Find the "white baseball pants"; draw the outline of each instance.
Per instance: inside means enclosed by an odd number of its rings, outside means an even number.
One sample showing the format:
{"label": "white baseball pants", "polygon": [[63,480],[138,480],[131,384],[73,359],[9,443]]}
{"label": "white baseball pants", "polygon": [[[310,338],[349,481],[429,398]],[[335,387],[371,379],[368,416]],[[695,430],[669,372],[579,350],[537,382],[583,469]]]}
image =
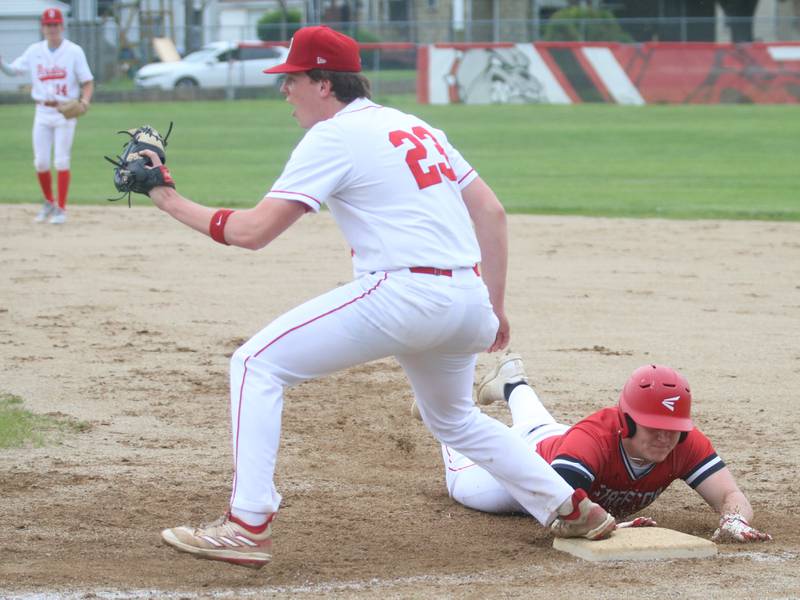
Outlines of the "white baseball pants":
{"label": "white baseball pants", "polygon": [[231,408],[233,452],[235,472],[231,500],[233,509],[257,513],[277,512],[281,499],[273,480],[279,444],[284,388],[359,364],[394,355],[408,376],[425,423],[438,439],[486,469],[529,513],[545,515],[544,523],[574,491],[541,457],[531,452],[523,440],[503,424],[480,412],[471,400],[476,353],[485,350],[494,339],[498,325],[483,281],[470,267],[454,271],[452,277],[412,273],[406,270],[368,274],[299,306],[272,322],[235,352],[231,360]]}
{"label": "white baseball pants", "polygon": [[60,171],[69,170],[71,161],[71,148],[73,143],[77,119],[67,119],[54,108],[37,105],[32,131],[34,158],[34,165],[37,172],[49,171],[51,167],[51,153],[56,170]]}
{"label": "white baseball pants", "polygon": [[[504,513],[527,512],[544,524],[548,524],[556,515],[547,515],[543,511],[534,512],[517,500],[499,480],[495,478],[491,472],[449,445],[443,444],[442,449],[448,492],[453,499],[470,508],[491,513]],[[530,454],[535,454],[537,445],[541,440],[557,435],[561,435],[568,429],[567,425],[558,424],[540,401],[533,388],[524,385],[514,388],[509,400],[509,406],[511,410],[513,426],[506,429],[522,441]]]}

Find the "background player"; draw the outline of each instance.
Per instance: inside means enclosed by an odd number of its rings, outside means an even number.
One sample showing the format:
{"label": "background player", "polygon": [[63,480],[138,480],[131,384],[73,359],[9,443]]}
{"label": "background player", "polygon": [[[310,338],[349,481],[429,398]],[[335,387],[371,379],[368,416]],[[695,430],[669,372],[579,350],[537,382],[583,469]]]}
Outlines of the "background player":
{"label": "background player", "polygon": [[[504,425],[480,412],[471,400],[476,353],[506,347],[510,329],[504,310],[507,246],[505,213],[496,196],[440,131],[414,116],[376,104],[369,99],[369,82],[362,76],[357,42],[324,26],[302,28],[294,35],[286,63],[267,71],[286,74],[281,88],[300,126],[308,130],[265,198],[252,209],[235,211],[203,207],[181,196],[171,187],[155,187],[149,194],[157,206],[178,220],[222,243],[253,249],[262,248],[307,213],[315,213],[326,203],[352,249],[355,280],[305,303],[277,318],[233,354],[230,374],[234,472],[229,513],[208,526],[171,528],[161,532],[165,543],[200,557],[260,568],[271,559],[271,524],[282,500],[273,481],[279,441],[284,387],[394,354],[408,376],[426,423],[439,439],[487,467],[515,499],[543,523],[562,520],[565,536],[601,537],[613,531],[614,521],[604,510],[573,489]],[[165,173],[156,154],[145,150],[157,169]],[[482,261],[483,279],[476,265]]]}
{"label": "background player", "polygon": [[[91,100],[94,88],[93,78],[84,53],[80,46],[64,38],[64,20],[61,11],[55,8],[47,8],[41,17],[41,28],[45,39],[29,46],[23,54],[8,65],[0,57],[0,70],[10,76],[28,74],[32,82],[31,95],[36,104],[32,135],[33,139],[34,164],[44,199],[42,207],[36,218],[37,222],[48,221],[53,224],[63,224],[66,219],[66,207],[70,176],[70,165],[71,151],[77,120],[65,118],[56,108],[64,102],[77,99],[87,108]],[[53,153],[58,185],[57,204],[53,194],[51,167],[51,152]]]}
{"label": "background player", "polygon": [[[508,353],[483,380],[478,389],[478,403],[486,405],[500,399],[507,399],[513,422],[512,430],[526,441],[529,447],[548,461],[559,474],[575,488],[585,490],[590,498],[620,520],[647,507],[676,479],[681,478],[720,514],[720,524],[712,539],[745,542],[772,539],[769,535],[749,526],[754,514],[750,504],[708,439],[691,421],[691,391],[684,377],[669,367],[658,365],[646,365],[634,371],[622,390],[617,406],[601,409],[570,427],[557,423],[528,384],[521,357]],[[448,491],[453,499],[471,508],[491,513],[524,512],[524,508],[486,471],[452,448],[442,445]],[[637,526],[656,525],[652,519],[641,517],[627,524]]]}

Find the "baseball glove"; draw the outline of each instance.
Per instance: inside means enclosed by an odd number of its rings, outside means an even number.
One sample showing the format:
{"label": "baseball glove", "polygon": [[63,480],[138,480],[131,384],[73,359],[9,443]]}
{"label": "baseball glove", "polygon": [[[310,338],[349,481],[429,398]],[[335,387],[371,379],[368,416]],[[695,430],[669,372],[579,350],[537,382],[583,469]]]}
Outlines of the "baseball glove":
{"label": "baseball glove", "polygon": [[88,108],[87,104],[80,100],[69,100],[69,101],[59,104],[57,109],[65,118],[70,119],[81,117],[87,112]]}
{"label": "baseball glove", "polygon": [[127,134],[130,138],[123,147],[122,154],[117,156],[115,160],[105,155],[105,159],[115,166],[114,173],[114,185],[121,194],[118,198],[110,198],[111,201],[119,200],[127,195],[129,208],[131,204],[130,197],[131,193],[138,193],[146,195],[155,187],[166,186],[174,188],[175,185],[167,168],[163,164],[153,168],[151,159],[140,153],[144,150],[150,150],[157,154],[162,164],[166,162],[165,148],[173,125],[172,121],[166,135],[162,137],[157,130],[148,125],[143,126],[136,129],[124,130],[117,132]]}

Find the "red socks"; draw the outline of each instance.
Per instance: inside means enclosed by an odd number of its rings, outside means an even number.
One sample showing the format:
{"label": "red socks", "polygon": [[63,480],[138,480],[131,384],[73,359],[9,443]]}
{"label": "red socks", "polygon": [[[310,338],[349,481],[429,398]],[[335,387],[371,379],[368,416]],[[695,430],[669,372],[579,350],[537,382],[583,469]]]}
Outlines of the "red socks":
{"label": "red socks", "polygon": [[[58,206],[63,210],[65,209],[70,181],[70,170],[57,171],[58,197]],[[36,172],[44,198],[52,204],[55,204],[52,187],[52,176],[50,171],[45,171],[41,172]]]}
{"label": "red socks", "polygon": [[52,189],[52,177],[50,171],[45,171],[43,172],[37,172],[37,175],[44,198],[52,204],[54,201]]}
{"label": "red socks", "polygon": [[251,533],[256,534],[260,534],[264,533],[269,525],[274,519],[275,513],[271,513],[263,524],[255,526],[251,525],[229,513],[228,518],[233,522],[239,525]]}
{"label": "red socks", "polygon": [[572,520],[576,519],[580,516],[580,512],[579,505],[582,500],[589,497],[583,488],[576,489],[571,497],[572,506],[573,510],[568,514],[564,515],[560,515],[562,519],[567,520]]}
{"label": "red socks", "polygon": [[70,179],[70,170],[57,171],[58,181],[58,206],[63,210],[65,209]]}

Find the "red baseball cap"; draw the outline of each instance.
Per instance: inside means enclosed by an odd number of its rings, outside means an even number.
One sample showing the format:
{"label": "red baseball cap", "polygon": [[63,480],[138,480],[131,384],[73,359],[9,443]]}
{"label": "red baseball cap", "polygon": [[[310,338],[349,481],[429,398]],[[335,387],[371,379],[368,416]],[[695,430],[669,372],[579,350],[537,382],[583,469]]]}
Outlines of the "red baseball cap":
{"label": "red baseball cap", "polygon": [[41,19],[41,24],[63,24],[64,21],[62,12],[57,8],[47,8],[43,13]]}
{"label": "red baseball cap", "polygon": [[288,56],[285,63],[266,69],[263,73],[284,73],[308,71],[314,69],[320,69],[343,72],[361,72],[361,63],[358,43],[353,39],[326,26],[310,26],[299,29],[293,37],[290,43]]}

